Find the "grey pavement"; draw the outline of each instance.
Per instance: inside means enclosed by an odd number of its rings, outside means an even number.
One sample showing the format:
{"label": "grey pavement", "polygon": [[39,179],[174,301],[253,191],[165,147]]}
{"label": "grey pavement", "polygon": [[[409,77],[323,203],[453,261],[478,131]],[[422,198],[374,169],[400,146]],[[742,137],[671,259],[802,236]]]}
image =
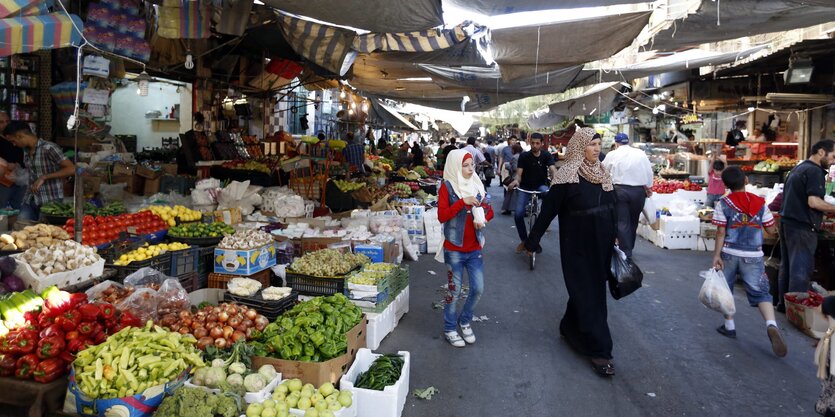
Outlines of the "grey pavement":
{"label": "grey pavement", "polygon": [[[440,392],[430,400],[417,399],[410,394],[402,416],[646,416],[813,416],[820,385],[813,360],[815,341],[799,332],[779,313],[777,319],[790,351],[783,359],[773,356],[764,323],[756,308],[748,307],[742,288],[735,289],[737,340],[725,338],[714,330],[723,323],[721,315],[702,306],[697,297],[702,280],[697,273],[708,267],[712,256],[706,252],[663,250],[639,238],[633,259],[645,272],[644,287],[622,300],[609,299],[609,322],[614,342],[614,359],[617,375],[607,380],[594,374],[588,360],[575,353],[558,335],[558,324],[568,300],[561,273],[556,220],[544,241],[545,251],[538,258],[536,271],[528,271],[526,256],[513,253],[518,240],[511,217],[498,214],[486,231],[485,264],[485,291],[475,313],[490,320],[473,324],[478,343],[457,350],[442,339],[442,310],[434,309],[432,304],[441,300],[446,268],[427,254],[411,264],[410,310],[381,345],[378,352],[410,351],[412,357],[410,390],[435,386]],[[501,207],[501,189],[492,187],[494,206]]]}

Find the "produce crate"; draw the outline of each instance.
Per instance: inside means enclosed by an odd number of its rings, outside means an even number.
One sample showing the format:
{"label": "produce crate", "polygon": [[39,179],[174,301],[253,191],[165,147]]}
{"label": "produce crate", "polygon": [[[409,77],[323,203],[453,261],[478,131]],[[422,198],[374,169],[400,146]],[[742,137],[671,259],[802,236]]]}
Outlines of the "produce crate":
{"label": "produce crate", "polygon": [[315,175],[317,176],[307,177],[291,178],[289,181],[289,187],[297,194],[308,200],[319,201],[322,194],[322,186],[327,179],[322,175]]}
{"label": "produce crate", "polygon": [[358,404],[357,414],[364,417],[381,417],[400,416],[404,408],[409,392],[410,366],[410,355],[408,351],[401,351],[397,353],[403,356],[404,362],[400,377],[394,385],[388,386],[381,391],[359,388],[354,386],[359,374],[368,370],[376,358],[381,355],[364,348],[357,352],[356,360],[346,374],[341,377],[339,386],[341,390],[347,390],[353,393],[354,402]]}
{"label": "produce crate", "polygon": [[208,287],[208,277],[210,273],[213,273],[214,269],[214,246],[207,247],[201,247],[197,249],[198,253],[197,257],[198,267],[198,276],[199,284],[198,288],[204,288]]}
{"label": "produce crate", "polygon": [[264,300],[260,291],[253,296],[249,297],[241,296],[232,294],[227,291],[224,296],[224,301],[228,302],[232,302],[252,308],[272,322],[279,316],[296,305],[298,298],[298,293],[294,291],[288,296],[280,300]]}
{"label": "produce crate", "polygon": [[178,275],[177,278],[181,286],[189,293],[199,289],[199,281],[197,272],[193,272],[195,271],[181,275]]}
{"label": "produce crate", "polygon": [[372,297],[358,298],[360,299],[349,298],[351,302],[361,309],[363,312],[370,313],[381,313],[390,305],[394,298],[388,289]]}
{"label": "produce crate", "polygon": [[174,242],[178,242],[187,244],[191,246],[215,246],[220,243],[223,238],[222,236],[216,237],[201,237],[197,238],[177,237],[169,235],[167,240]]}
{"label": "produce crate", "polygon": [[288,269],[286,272],[286,277],[287,285],[298,292],[299,294],[316,296],[320,295],[327,296],[339,293],[344,293],[348,276],[334,277],[317,277],[294,272]]}
{"label": "produce crate", "polygon": [[175,276],[178,277],[185,274],[198,273],[199,254],[200,248],[196,247],[170,252],[171,256],[171,264],[170,268],[171,276]]}
{"label": "produce crate", "polygon": [[123,266],[108,264],[105,267],[115,269],[116,273],[114,280],[121,283],[126,277],[142,268],[147,267],[153,268],[163,274],[171,276],[171,253],[168,252],[152,258],[141,261],[135,261]]}
{"label": "produce crate", "polygon": [[248,276],[229,274],[222,274],[213,272],[208,274],[208,288],[226,289],[229,281],[233,278],[240,277],[253,279],[260,282],[264,288],[270,286],[271,276],[271,270],[267,269],[258,273]]}
{"label": "produce crate", "polygon": [[396,297],[399,293],[409,285],[409,269],[407,265],[401,265],[394,270],[390,279],[390,283],[391,291],[392,295]]}
{"label": "produce crate", "polygon": [[74,217],[70,216],[52,215],[42,213],[40,217],[41,222],[51,225],[64,226],[69,219]]}

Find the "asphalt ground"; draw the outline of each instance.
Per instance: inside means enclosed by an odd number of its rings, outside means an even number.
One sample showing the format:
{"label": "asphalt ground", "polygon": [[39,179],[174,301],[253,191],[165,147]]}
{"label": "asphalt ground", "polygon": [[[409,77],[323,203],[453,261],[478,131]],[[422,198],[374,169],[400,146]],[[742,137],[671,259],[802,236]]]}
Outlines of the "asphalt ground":
{"label": "asphalt ground", "polygon": [[[706,252],[664,250],[639,238],[633,259],[645,271],[644,287],[622,300],[609,299],[609,324],[614,342],[614,359],[617,375],[605,379],[594,373],[587,359],[575,353],[558,335],[558,325],[567,301],[560,262],[556,220],[544,241],[545,252],[538,257],[536,271],[529,271],[526,256],[513,253],[518,240],[511,216],[497,216],[486,229],[485,266],[485,290],[475,314],[489,319],[473,324],[478,343],[462,348],[451,347],[442,337],[442,311],[432,306],[442,300],[446,267],[426,254],[410,264],[410,310],[381,345],[377,352],[409,351],[412,357],[410,391],[402,416],[812,416],[820,388],[813,359],[815,340],[799,332],[780,313],[776,317],[790,351],[785,358],[778,358],[772,353],[764,322],[756,309],[749,307],[741,286],[735,289],[737,340],[719,335],[714,329],[723,323],[721,315],[704,307],[697,298],[702,281],[698,272],[710,267],[711,255]],[[411,396],[413,389],[431,387],[440,390],[430,401]],[[501,189],[491,187],[495,207],[501,204]]]}

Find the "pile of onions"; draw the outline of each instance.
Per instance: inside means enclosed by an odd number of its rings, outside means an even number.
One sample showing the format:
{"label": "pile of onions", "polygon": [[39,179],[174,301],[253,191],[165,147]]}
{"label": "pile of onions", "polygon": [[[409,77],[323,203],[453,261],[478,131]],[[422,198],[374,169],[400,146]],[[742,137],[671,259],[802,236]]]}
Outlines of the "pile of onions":
{"label": "pile of onions", "polygon": [[254,309],[232,303],[224,303],[216,307],[208,306],[194,313],[183,311],[166,315],[161,318],[160,325],[182,334],[191,334],[198,340],[197,347],[203,351],[210,344],[222,349],[229,347],[239,340],[250,340],[253,329],[261,331],[269,324],[269,320]]}

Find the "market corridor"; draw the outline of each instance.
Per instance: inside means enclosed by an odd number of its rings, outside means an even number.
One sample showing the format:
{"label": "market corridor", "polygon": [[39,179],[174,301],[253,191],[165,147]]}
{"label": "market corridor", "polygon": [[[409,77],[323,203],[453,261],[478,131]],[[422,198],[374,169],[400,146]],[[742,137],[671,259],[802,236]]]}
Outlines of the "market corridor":
{"label": "market corridor", "polygon": [[[639,239],[633,258],[645,272],[644,288],[620,301],[609,299],[609,322],[613,336],[616,377],[606,380],[594,374],[588,361],[573,352],[559,337],[557,327],[567,299],[561,273],[555,223],[543,242],[550,246],[538,259],[536,271],[529,271],[524,257],[513,252],[518,240],[511,216],[498,216],[487,228],[485,255],[485,292],[475,312],[490,319],[472,324],[479,342],[462,349],[453,348],[441,338],[442,310],[432,307],[441,300],[446,269],[427,254],[411,264],[411,310],[379,347],[378,352],[412,351],[410,390],[432,386],[440,390],[430,401],[408,396],[403,417],[533,416],[812,416],[819,391],[813,360],[814,340],[800,333],[778,313],[778,321],[790,350],[787,357],[779,360],[771,352],[764,325],[755,308],[748,308],[743,291],[736,290],[738,340],[721,337],[714,329],[721,323],[721,315],[702,306],[697,297],[701,282],[697,272],[709,265],[710,255],[706,252],[663,250]],[[501,204],[501,189],[492,186],[494,207]]]}

